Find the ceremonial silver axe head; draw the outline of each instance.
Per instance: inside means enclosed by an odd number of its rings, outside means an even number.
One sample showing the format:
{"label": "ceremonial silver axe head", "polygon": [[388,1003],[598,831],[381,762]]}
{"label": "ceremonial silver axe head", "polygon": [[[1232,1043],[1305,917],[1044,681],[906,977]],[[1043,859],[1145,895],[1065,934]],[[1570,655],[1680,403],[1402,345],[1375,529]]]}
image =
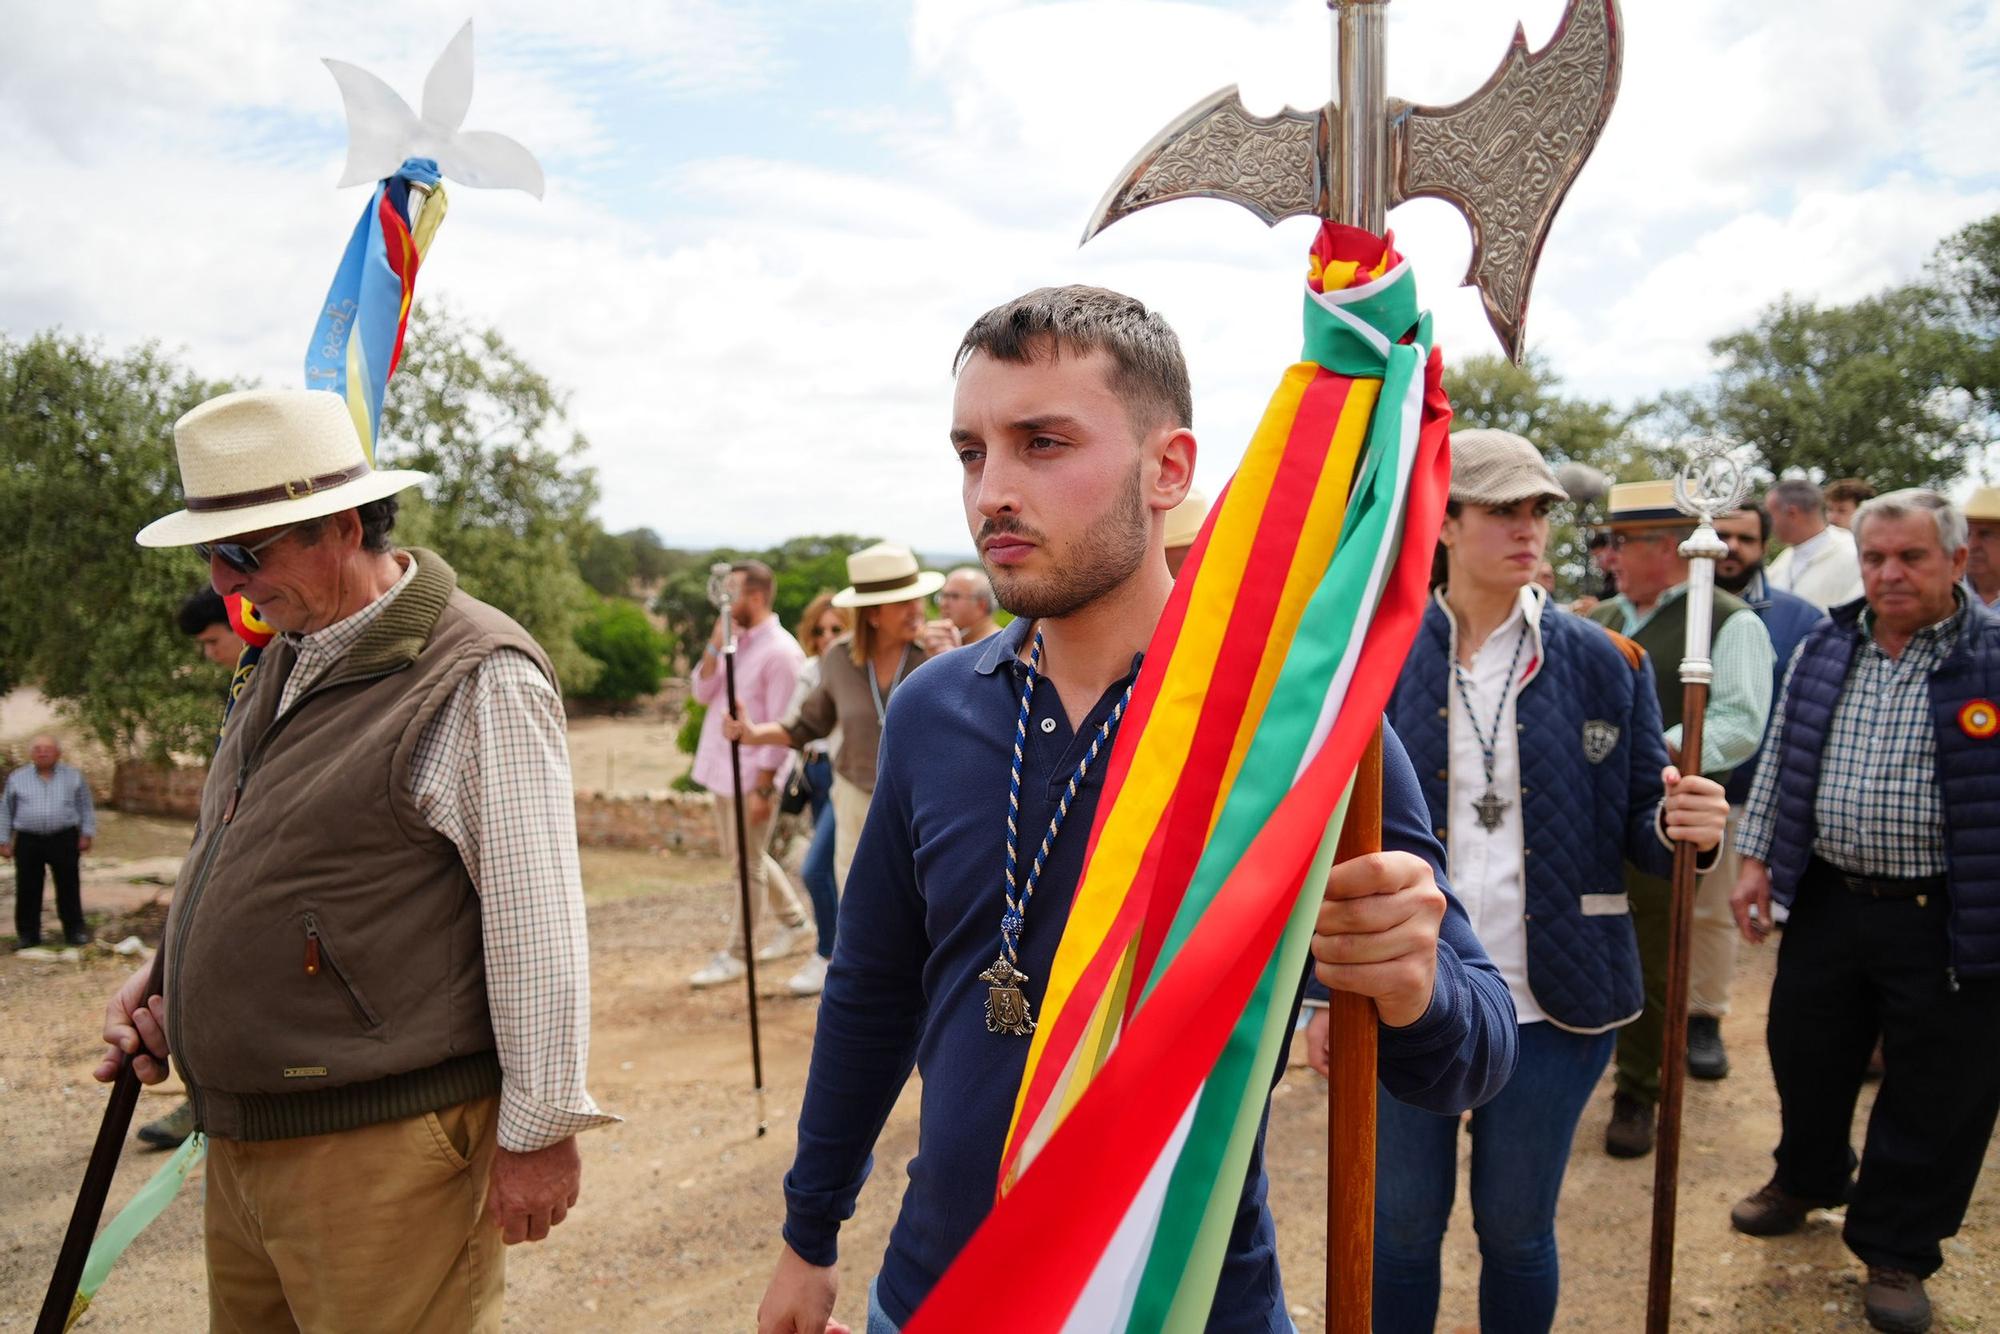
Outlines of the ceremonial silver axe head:
{"label": "ceremonial silver axe head", "polygon": [[1472,259],[1463,283],[1478,287],[1491,324],[1511,359],[1521,360],[1528,297],[1541,248],[1560,204],[1600,136],[1618,91],[1624,30],[1618,0],[1572,0],[1546,47],[1531,54],[1520,26],[1501,64],[1478,91],[1452,106],[1419,106],[1383,95],[1383,0],[1327,0],[1337,16],[1335,39],[1336,99],[1314,112],[1288,108],[1269,118],[1250,115],[1232,84],[1177,117],[1136,156],[1098,206],[1084,233],[1085,242],[1112,223],[1152,204],[1194,196],[1231,200],[1273,225],[1282,218],[1312,214],[1381,233],[1388,209],[1417,196],[1444,199],[1461,211],[1472,233]]}

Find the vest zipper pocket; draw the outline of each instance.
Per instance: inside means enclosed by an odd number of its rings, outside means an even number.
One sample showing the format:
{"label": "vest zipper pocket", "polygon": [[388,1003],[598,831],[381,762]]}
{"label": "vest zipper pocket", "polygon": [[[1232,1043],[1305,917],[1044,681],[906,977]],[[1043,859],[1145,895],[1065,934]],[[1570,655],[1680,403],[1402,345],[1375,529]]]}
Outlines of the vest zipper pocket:
{"label": "vest zipper pocket", "polygon": [[308,977],[315,977],[324,969],[330,973],[358,1019],[370,1030],[380,1027],[381,1019],[355,987],[339,963],[320,927],[316,915],[308,911],[303,918],[305,933],[304,973]]}

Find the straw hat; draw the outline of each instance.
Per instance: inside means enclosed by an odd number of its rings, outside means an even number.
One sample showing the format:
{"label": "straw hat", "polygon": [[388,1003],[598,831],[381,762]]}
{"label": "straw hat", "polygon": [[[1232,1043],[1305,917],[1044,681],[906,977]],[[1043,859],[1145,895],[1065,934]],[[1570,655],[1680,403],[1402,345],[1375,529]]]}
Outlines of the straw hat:
{"label": "straw hat", "polygon": [[1675,527],[1693,529],[1696,520],[1681,511],[1675,503],[1673,481],[1644,481],[1615,484],[1610,488],[1605,526],[1616,528]]}
{"label": "straw hat", "polygon": [[228,393],[200,404],[175,422],[175,442],[186,507],[145,526],[135,540],[146,547],[188,546],[334,514],[420,484],[428,474],[405,470],[375,470],[366,459],[345,399],[330,391],[261,389]]}
{"label": "straw hat", "polygon": [[1558,502],[1569,500],[1567,494],[1537,448],[1530,441],[1516,433],[1490,428],[1472,428],[1450,434],[1451,463],[1450,498],[1461,503],[1479,505],[1509,505],[1528,498],[1544,498]]}
{"label": "straw hat", "polygon": [[1182,502],[1166,514],[1164,548],[1171,549],[1190,547],[1196,539],[1211,507],[1209,499],[1200,489],[1191,486]]}
{"label": "straw hat", "polygon": [[881,543],[853,553],[846,560],[851,585],[833,596],[833,605],[845,609],[903,602],[934,594],[945,583],[945,575],[934,571],[921,571],[913,553],[906,547],[889,543]]}
{"label": "straw hat", "polygon": [[1970,521],[1991,522],[2000,522],[2000,487],[1990,486],[1981,486],[1974,491],[1967,501],[1963,509],[1964,516]]}

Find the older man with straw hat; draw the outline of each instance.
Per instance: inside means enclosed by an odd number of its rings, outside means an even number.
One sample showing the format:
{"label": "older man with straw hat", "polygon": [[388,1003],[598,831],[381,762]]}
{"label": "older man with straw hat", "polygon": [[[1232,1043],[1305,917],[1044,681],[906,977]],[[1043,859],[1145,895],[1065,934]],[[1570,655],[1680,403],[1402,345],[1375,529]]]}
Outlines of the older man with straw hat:
{"label": "older man with straw hat", "polygon": [[210,1143],[204,1225],[213,1329],[498,1329],[505,1243],[542,1239],[576,1202],[581,1168],[574,1134],[607,1121],[584,1089],[588,1016],[587,953],[563,717],[552,667],[537,643],[505,614],[466,595],[437,555],[391,545],[398,495],[425,475],[371,467],[341,397],[320,391],[256,390],[219,396],[188,412],[174,428],[186,506],[142,530],[140,545],[194,548],[220,594],[246,596],[279,634],[229,719],[204,788],[196,837],[178,882],[163,942],[162,995],[147,998],[148,973],[135,974],[109,1003],[99,1079],[110,1080],[126,1056],[147,1083],[164,1078],[172,1049]]}
{"label": "older man with straw hat", "polygon": [[1963,512],[1968,524],[1968,557],[1965,587],[1970,594],[1986,607],[2000,610],[2000,487],[1982,486],[1976,489],[1965,505]]}

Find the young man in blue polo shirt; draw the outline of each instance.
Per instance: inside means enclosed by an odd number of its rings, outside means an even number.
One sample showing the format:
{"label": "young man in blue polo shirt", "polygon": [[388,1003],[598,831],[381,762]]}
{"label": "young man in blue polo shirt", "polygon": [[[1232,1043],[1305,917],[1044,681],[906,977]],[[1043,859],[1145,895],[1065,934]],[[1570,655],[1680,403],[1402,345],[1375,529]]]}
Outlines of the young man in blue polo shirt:
{"label": "young man in blue polo shirt", "polygon": [[[1137,301],[1098,288],[1038,290],[980,317],[961,344],[950,441],[962,468],[966,519],[1001,604],[1018,617],[1001,635],[923,665],[895,695],[887,715],[877,788],[845,893],[840,934],[826,982],[793,1168],[786,1178],[785,1246],[758,1315],[762,1334],[817,1334],[834,1329],[836,1236],[870,1169],[872,1147],[913,1066],[923,1075],[919,1143],[899,1217],[870,1295],[867,1330],[894,1333],[910,1317],[989,1211],[1011,1108],[1031,1044],[987,1011],[1001,928],[1009,787],[1028,646],[1039,635],[1042,652],[1020,764],[1020,828],[1046,830],[1057,798],[1133,681],[1172,584],[1164,553],[1164,517],[1188,492],[1195,456],[1187,371],[1172,329]],[[1381,1012],[1381,1078],[1394,1095],[1439,1112],[1456,1112],[1492,1096],[1513,1067],[1515,1020],[1506,989],[1443,887],[1442,862],[1408,758],[1392,735],[1385,746],[1384,855],[1336,867],[1314,945],[1322,982],[1373,997]],[[1209,1323],[1211,1331],[1289,1332],[1259,1135]],[[1080,872],[1102,780],[1102,762],[1091,765],[1043,868],[1018,938],[1026,1001],[1037,1008]]]}

